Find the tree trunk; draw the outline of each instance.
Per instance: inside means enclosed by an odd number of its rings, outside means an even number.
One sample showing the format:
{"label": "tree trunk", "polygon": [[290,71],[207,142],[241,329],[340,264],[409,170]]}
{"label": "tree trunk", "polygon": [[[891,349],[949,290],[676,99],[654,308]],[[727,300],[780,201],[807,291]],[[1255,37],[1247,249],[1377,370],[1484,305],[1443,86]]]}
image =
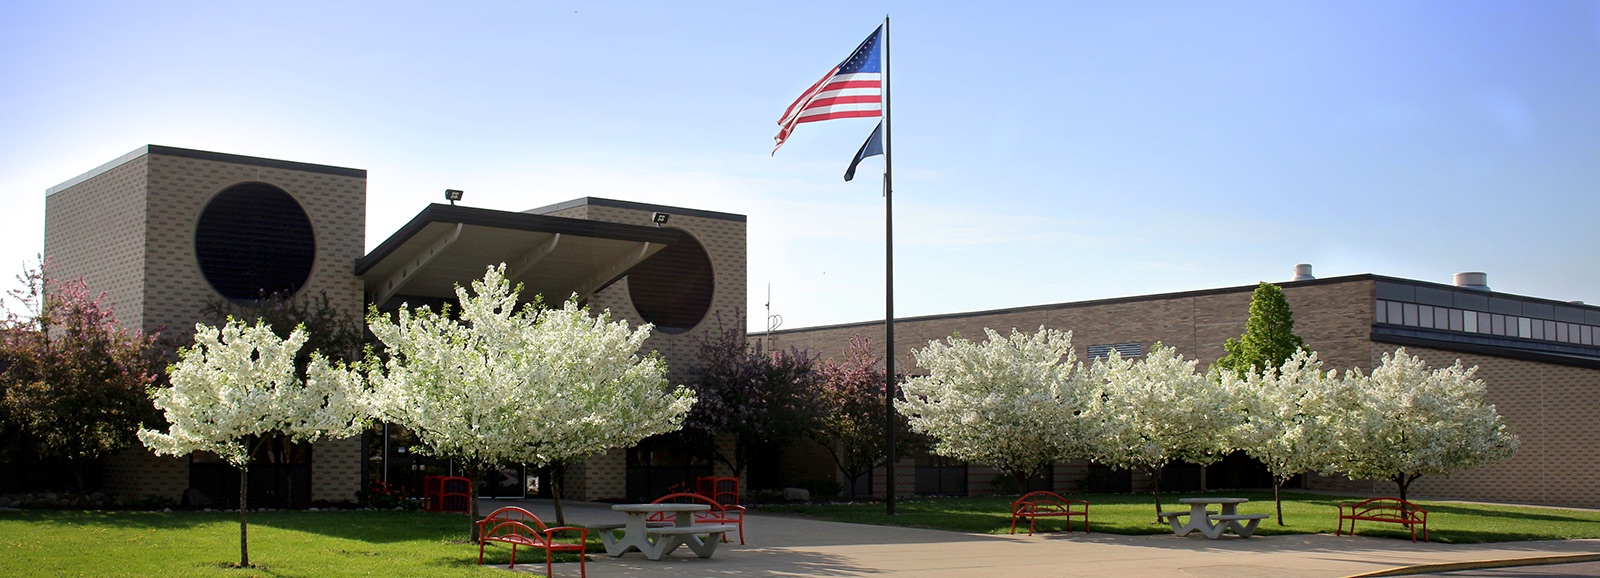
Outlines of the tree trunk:
{"label": "tree trunk", "polygon": [[240,568],[251,568],[248,552],[247,521],[248,475],[248,465],[239,467],[240,473],[239,518],[240,522],[240,547],[241,551]]}
{"label": "tree trunk", "polygon": [[566,526],[561,499],[564,488],[564,480],[567,467],[565,462],[557,462],[551,465],[551,494],[556,515],[556,526]]}
{"label": "tree trunk", "polygon": [[479,464],[473,463],[465,467],[465,472],[469,481],[468,495],[469,503],[469,539],[471,543],[481,543],[480,528],[477,522],[480,518],[480,514],[477,489],[481,468]]}
{"label": "tree trunk", "polygon": [[85,476],[84,470],[87,469],[87,458],[75,457],[68,460],[68,468],[73,476],[78,495],[86,500],[88,496],[86,491]]}
{"label": "tree trunk", "polygon": [[1399,498],[1403,501],[1407,500],[1407,492],[1410,484],[1416,480],[1421,475],[1409,476],[1403,473],[1398,475],[1392,480],[1397,484],[1399,491]]}
{"label": "tree trunk", "polygon": [[1162,512],[1160,494],[1160,481],[1162,472],[1164,468],[1161,466],[1157,466],[1149,470],[1152,480],[1152,485],[1157,514],[1156,521],[1158,524],[1162,522],[1160,515]]}
{"label": "tree trunk", "polygon": [[1282,507],[1281,490],[1283,485],[1287,480],[1287,478],[1282,478],[1274,477],[1274,496],[1278,525],[1285,526],[1283,518]]}

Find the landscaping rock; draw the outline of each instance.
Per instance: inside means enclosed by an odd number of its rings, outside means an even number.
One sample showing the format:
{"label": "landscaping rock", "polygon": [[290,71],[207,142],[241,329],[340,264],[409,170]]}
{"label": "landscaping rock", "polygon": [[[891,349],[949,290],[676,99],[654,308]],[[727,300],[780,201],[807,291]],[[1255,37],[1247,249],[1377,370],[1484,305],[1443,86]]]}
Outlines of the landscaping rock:
{"label": "landscaping rock", "polygon": [[806,502],[810,500],[810,492],[803,488],[795,488],[791,487],[783,489],[783,496],[785,501],[798,502]]}

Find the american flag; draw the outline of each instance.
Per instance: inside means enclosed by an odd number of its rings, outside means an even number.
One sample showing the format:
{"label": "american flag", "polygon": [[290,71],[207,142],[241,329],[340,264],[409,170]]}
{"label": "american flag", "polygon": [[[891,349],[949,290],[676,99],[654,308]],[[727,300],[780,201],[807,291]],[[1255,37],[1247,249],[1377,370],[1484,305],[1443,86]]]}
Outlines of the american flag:
{"label": "american flag", "polygon": [[774,155],[792,133],[798,124],[844,118],[874,117],[882,115],[882,86],[879,44],[882,31],[881,26],[866,38],[850,56],[827,73],[791,104],[778,122],[780,131],[775,138]]}

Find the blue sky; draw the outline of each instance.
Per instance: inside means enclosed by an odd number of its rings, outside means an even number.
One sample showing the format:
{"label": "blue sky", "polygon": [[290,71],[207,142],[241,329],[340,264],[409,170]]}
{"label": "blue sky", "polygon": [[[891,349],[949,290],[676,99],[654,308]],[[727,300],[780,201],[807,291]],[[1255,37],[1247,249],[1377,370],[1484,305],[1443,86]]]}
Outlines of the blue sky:
{"label": "blue sky", "polygon": [[890,14],[897,314],[908,316],[1286,281],[1295,263],[1312,263],[1318,277],[1372,273],[1448,283],[1456,271],[1487,271],[1494,290],[1600,303],[1600,3],[1587,0],[1240,2],[814,2],[803,5],[747,2],[32,2],[0,0],[0,189],[6,207],[0,261],[16,273],[43,248],[44,190],[147,143],[367,169],[369,250],[448,188],[465,189],[468,205],[517,211],[590,195],[748,215],[751,326],[760,329],[770,283],[773,309],[789,328],[878,319],[883,315],[882,161],[869,159],[851,184],[840,176],[874,123],[861,118],[802,125],[777,156],[768,156],[782,109]]}

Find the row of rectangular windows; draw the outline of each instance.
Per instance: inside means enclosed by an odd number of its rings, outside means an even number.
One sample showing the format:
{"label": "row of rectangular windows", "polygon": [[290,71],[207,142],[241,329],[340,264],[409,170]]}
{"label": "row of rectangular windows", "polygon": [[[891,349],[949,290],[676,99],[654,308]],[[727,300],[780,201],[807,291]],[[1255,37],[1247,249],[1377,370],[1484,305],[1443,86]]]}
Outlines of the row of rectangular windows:
{"label": "row of rectangular windows", "polygon": [[1379,299],[1376,303],[1376,323],[1383,323],[1470,333],[1484,334],[1587,345],[1594,345],[1600,329],[1594,326],[1525,317],[1393,301]]}

